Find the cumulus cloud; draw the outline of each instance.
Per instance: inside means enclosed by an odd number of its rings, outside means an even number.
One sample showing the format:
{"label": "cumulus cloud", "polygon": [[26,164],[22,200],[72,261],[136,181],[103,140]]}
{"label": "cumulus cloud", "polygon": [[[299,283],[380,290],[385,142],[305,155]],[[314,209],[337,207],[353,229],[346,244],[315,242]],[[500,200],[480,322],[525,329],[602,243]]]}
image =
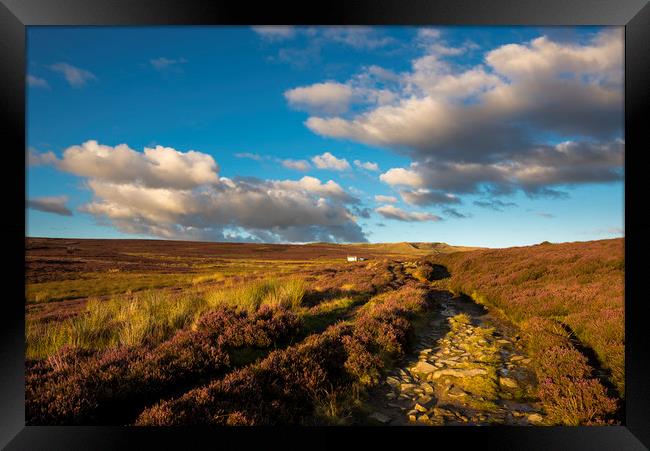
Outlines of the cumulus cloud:
{"label": "cumulus cloud", "polygon": [[382,203],[395,203],[399,200],[397,198],[393,196],[379,195],[375,195],[374,197],[375,201]]}
{"label": "cumulus cloud", "polygon": [[27,75],[26,79],[28,86],[32,87],[36,87],[49,89],[50,87],[47,81],[44,79],[31,75]]}
{"label": "cumulus cloud", "polygon": [[[413,164],[405,168],[391,168],[379,177],[384,183],[453,194],[482,193],[508,193],[519,189],[532,196],[561,194],[556,187],[584,183],[621,181],[624,145],[621,139],[623,122],[623,36],[621,28],[597,32],[584,42],[556,42],[545,35],[524,43],[503,45],[485,53],[482,61],[472,67],[459,66],[447,59],[459,49],[445,48],[438,29],[421,29],[418,38],[426,54],[413,60],[409,71],[398,74],[398,80],[378,82],[366,67],[362,75],[365,91],[381,92],[385,102],[368,102],[370,94],[357,101],[359,107],[351,113],[332,116],[313,114],[304,122],[308,128],[322,136],[345,139],[390,148],[412,158]],[[469,43],[460,50],[476,47]],[[554,142],[548,142],[548,136],[553,136]]]}
{"label": "cumulus cloud", "polygon": [[27,152],[28,161],[28,165],[33,166],[50,165],[54,164],[58,161],[56,155],[50,151],[42,153],[33,148],[29,148]]}
{"label": "cumulus cloud", "polygon": [[299,87],[285,91],[284,96],[292,107],[308,111],[312,113],[331,114],[338,114],[347,111],[353,94],[352,88],[348,85],[335,82],[327,81],[328,82],[318,83],[304,87]]}
{"label": "cumulus cloud", "polygon": [[204,153],[195,151],[181,152],[171,148],[158,145],[154,148],[144,148],[144,152],[137,152],[124,143],[113,147],[99,144],[97,141],[91,140],[79,145],[71,146],[64,151],[62,159],[58,163],[58,167],[63,170],[81,176],[104,181],[117,183],[126,182],[136,182],[152,188],[163,188],[190,189],[201,185],[219,182],[218,167],[212,156]]}
{"label": "cumulus cloud", "polygon": [[375,211],[387,219],[391,219],[408,222],[438,221],[442,219],[438,216],[429,213],[421,212],[408,212],[392,205],[385,205],[375,209]]}
{"label": "cumulus cloud", "polygon": [[281,160],[281,164],[288,169],[292,169],[302,171],[307,171],[312,168],[308,161],[304,160],[283,159],[285,160]]}
{"label": "cumulus cloud", "polygon": [[283,181],[275,181],[272,183],[274,187],[291,190],[302,190],[325,198],[334,199],[344,203],[359,203],[358,199],[346,192],[342,187],[332,180],[323,183],[317,178],[309,176],[303,176],[300,180],[296,181],[287,180]]}
{"label": "cumulus cloud", "polygon": [[165,188],[153,188],[132,184],[118,184],[95,181],[88,181],[89,186],[97,200],[84,206],[83,211],[106,218],[119,229],[131,233],[144,233],[168,238],[225,239],[224,230],[237,228],[262,241],[366,241],[362,231],[353,219],[352,214],[341,202],[346,196],[330,184],[322,184],[317,181],[286,181],[234,180],[227,179],[209,188],[197,190],[177,190]]}
{"label": "cumulus cloud", "polygon": [[414,187],[419,187],[424,185],[424,181],[420,175],[413,169],[399,168],[393,168],[380,175],[380,180],[392,186],[399,185],[404,185]]}
{"label": "cumulus cloud", "polygon": [[566,141],[553,146],[540,145],[502,161],[494,162],[445,162],[427,161],[407,168],[393,168],[380,176],[381,180],[391,185],[404,185],[414,187],[427,187],[432,190],[441,190],[459,193],[473,193],[480,192],[481,185],[489,185],[491,193],[510,193],[519,188],[531,196],[541,195],[556,196],[563,194],[549,186],[558,185],[573,185],[581,183],[609,182],[622,180],[622,168],[624,157],[624,142],[618,139],[613,141],[597,142],[584,142]]}
{"label": "cumulus cloud", "polygon": [[196,151],[183,152],[167,147],[145,148],[143,152],[136,151],[124,144],[113,147],[99,144],[95,141],[89,141],[78,146],[70,146],[56,165],[61,169],[86,178],[86,185],[93,195],[93,200],[79,209],[124,232],[169,238],[279,242],[333,241],[354,242],[366,241],[365,235],[355,220],[353,208],[358,208],[359,200],[332,180],[326,182],[307,176],[297,180],[263,180],[255,178],[228,178],[219,176],[219,168],[212,156]]}
{"label": "cumulus cloud", "polygon": [[[395,147],[404,146],[418,153],[439,157],[454,155],[470,159],[484,159],[497,153],[512,151],[509,147],[518,147],[526,136],[526,128],[532,125],[541,130],[578,134],[609,134],[620,130],[622,125],[622,33],[618,30],[604,32],[595,39],[592,45],[563,47],[540,37],[527,45],[504,46],[487,53],[484,64],[465,70],[458,70],[437,55],[426,55],[413,61],[412,71],[403,75],[404,84],[399,103],[370,110],[351,119],[335,118],[308,121],[306,125],[316,132],[328,136],[345,137],[369,143]],[[489,138],[488,130],[493,134],[514,131],[519,138],[510,144],[508,137]],[[595,65],[588,64],[590,60],[598,61]]]}
{"label": "cumulus cloud", "polygon": [[342,171],[350,169],[350,163],[345,159],[339,159],[329,152],[326,152],[322,154],[312,157],[312,161],[318,169],[329,169],[333,170]]}
{"label": "cumulus cloud", "polygon": [[87,70],[76,67],[68,63],[60,62],[50,65],[49,68],[53,71],[62,74],[70,86],[77,87],[82,87],[89,81],[96,80],[96,76],[91,72]]}
{"label": "cumulus cloud", "polygon": [[379,171],[379,167],[377,163],[373,162],[362,162],[359,160],[354,160],[354,162],[353,162],[356,167],[370,171]]}
{"label": "cumulus cloud", "polygon": [[26,207],[35,210],[66,216],[72,216],[73,214],[71,210],[66,205],[68,198],[67,196],[52,196],[48,197],[40,197],[27,200]]}
{"label": "cumulus cloud", "polygon": [[274,41],[281,41],[293,38],[295,35],[295,28],[291,26],[272,26],[269,25],[265,26],[253,26],[252,30],[263,38],[267,40]]}

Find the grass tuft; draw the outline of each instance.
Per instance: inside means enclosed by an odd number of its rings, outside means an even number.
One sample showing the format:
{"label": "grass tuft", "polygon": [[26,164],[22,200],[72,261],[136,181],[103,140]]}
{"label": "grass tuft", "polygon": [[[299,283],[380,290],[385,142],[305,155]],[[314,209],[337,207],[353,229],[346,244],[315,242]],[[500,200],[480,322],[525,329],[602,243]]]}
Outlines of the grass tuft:
{"label": "grass tuft", "polygon": [[225,305],[249,312],[257,312],[263,305],[297,310],[305,294],[305,284],[301,279],[293,279],[256,282],[229,289],[219,289],[202,292],[195,290],[185,290],[179,294],[161,290],[149,290],[115,297],[105,301],[94,299],[89,300],[84,311],[74,318],[44,323],[28,321],[26,331],[27,357],[34,359],[50,356],[65,346],[74,348],[100,350],[115,346],[136,347],[145,344],[156,344],[168,339],[177,331],[195,323],[202,313]]}

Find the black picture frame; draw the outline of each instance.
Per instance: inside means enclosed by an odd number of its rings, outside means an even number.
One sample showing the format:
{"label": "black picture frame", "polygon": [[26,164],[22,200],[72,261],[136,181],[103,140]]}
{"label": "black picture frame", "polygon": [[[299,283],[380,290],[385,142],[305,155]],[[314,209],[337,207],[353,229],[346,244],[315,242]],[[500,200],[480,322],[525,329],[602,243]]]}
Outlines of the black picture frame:
{"label": "black picture frame", "polygon": [[[2,225],[5,262],[4,280],[11,289],[0,310],[0,445],[9,449],[86,449],[155,448],[159,449],[238,448],[255,443],[259,446],[292,449],[302,446],[327,449],[354,444],[352,437],[364,447],[389,445],[407,449],[417,440],[434,448],[448,440],[456,447],[471,444],[498,449],[636,450],[650,448],[650,351],[648,335],[645,331],[643,269],[649,241],[650,222],[643,218],[645,206],[640,193],[644,182],[642,158],[648,149],[646,118],[650,117],[650,7],[647,0],[482,0],[333,0],[323,3],[281,4],[274,2],[171,0],[0,0],[0,98],[5,140],[5,157],[10,160],[4,176],[4,201],[7,213]],[[25,149],[25,45],[26,25],[204,25],[280,24],[511,25],[625,25],[625,219],[626,227],[625,254],[627,265],[625,279],[626,381],[626,407],[624,425],[608,427],[462,427],[400,428],[183,428],[91,427],[26,427],[24,415],[24,304],[18,301],[24,294],[24,247],[25,223],[23,194],[25,187],[25,157],[18,149]]]}

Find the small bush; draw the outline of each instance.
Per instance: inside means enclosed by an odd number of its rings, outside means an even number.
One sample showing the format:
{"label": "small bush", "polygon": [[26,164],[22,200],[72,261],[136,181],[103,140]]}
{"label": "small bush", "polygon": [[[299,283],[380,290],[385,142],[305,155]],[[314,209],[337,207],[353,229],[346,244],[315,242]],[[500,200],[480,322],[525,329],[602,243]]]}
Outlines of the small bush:
{"label": "small bush", "polygon": [[[298,345],[273,352],[260,362],[241,369],[205,386],[193,389],[178,398],[162,402],[141,412],[136,423],[140,425],[238,424],[255,425],[286,424],[337,424],[344,420],[338,417],[349,410],[345,405],[356,399],[359,387],[376,383],[380,371],[386,360],[400,355],[408,343],[411,317],[428,306],[425,290],[416,286],[404,286],[400,290],[379,296],[360,313],[353,324],[340,323],[329,327],[323,333],[311,335]],[[209,324],[222,324],[216,317],[200,321],[199,328]]]}
{"label": "small bush", "polygon": [[257,312],[250,314],[246,311],[238,311],[233,308],[223,307],[207,313],[199,319],[195,328],[209,334],[225,346],[234,347],[241,347],[246,346],[264,348],[274,345],[281,345],[298,334],[301,323],[300,318],[294,313],[284,308],[275,308],[268,306],[264,306]]}
{"label": "small bush", "polygon": [[204,377],[218,375],[230,366],[230,351],[244,347],[265,347],[288,342],[298,333],[300,323],[297,315],[284,309],[266,307],[253,314],[224,308],[203,316],[196,330],[180,330],[172,338],[152,347],[118,347],[99,352],[66,347],[46,360],[29,363],[26,376],[26,416],[29,424],[95,424],[99,422],[126,423],[147,404],[198,381]]}
{"label": "small bush", "polygon": [[[472,293],[472,297],[493,308],[499,309],[512,320],[525,328],[526,321],[545,320],[559,320],[570,326],[584,345],[593,349],[603,367],[611,372],[611,380],[622,398],[625,392],[624,357],[624,239],[613,239],[582,243],[562,243],[558,244],[542,243],[538,246],[521,247],[441,254],[429,257],[431,261],[448,267],[451,273],[450,287],[459,292]],[[554,337],[552,333],[540,337],[530,334],[534,343],[531,347],[535,355],[542,355],[545,346],[562,346],[563,340],[560,335]]]}
{"label": "small bush", "polygon": [[540,396],[544,405],[549,420],[555,423],[571,426],[595,424],[607,424],[606,419],[617,410],[617,404],[615,400],[608,397],[602,385],[595,379],[561,377],[553,379],[549,378],[543,381],[540,386]]}

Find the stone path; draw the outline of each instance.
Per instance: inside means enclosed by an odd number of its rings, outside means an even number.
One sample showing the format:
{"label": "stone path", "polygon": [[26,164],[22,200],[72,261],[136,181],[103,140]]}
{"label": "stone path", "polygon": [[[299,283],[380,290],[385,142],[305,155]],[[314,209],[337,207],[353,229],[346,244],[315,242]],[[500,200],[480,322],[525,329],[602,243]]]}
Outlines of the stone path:
{"label": "stone path", "polygon": [[414,353],[403,360],[370,395],[369,408],[369,422],[390,425],[483,425],[496,424],[519,425],[539,425],[544,423],[543,414],[534,397],[536,382],[529,366],[531,362],[526,356],[513,327],[501,321],[466,297],[453,297],[450,292],[445,295],[429,320],[429,327],[419,338]]}

